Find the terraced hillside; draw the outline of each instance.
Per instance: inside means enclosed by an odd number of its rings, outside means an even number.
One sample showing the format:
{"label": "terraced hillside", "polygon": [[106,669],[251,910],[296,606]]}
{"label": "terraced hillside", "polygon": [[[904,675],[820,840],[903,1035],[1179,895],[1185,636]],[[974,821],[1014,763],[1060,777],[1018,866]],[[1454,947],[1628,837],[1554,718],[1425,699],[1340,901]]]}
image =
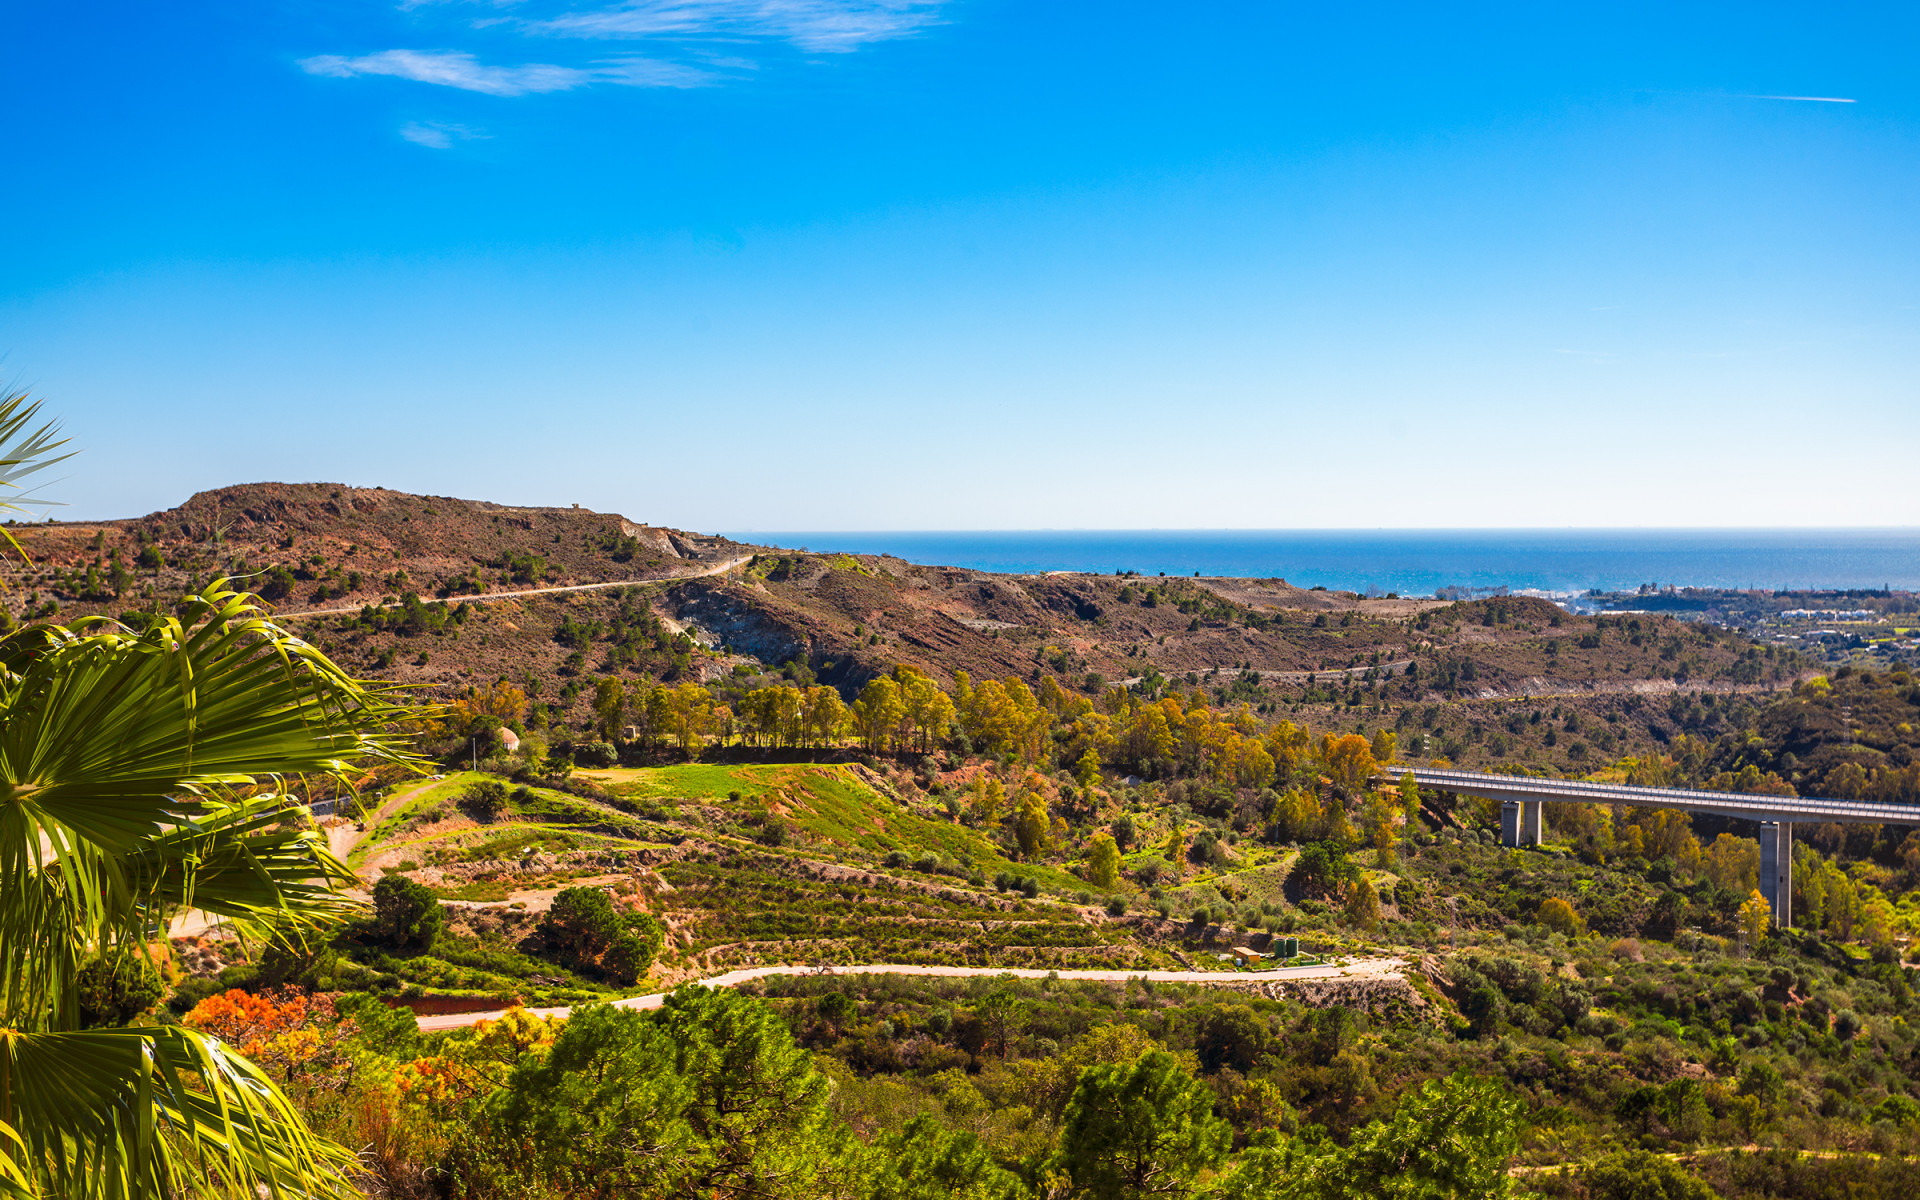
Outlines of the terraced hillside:
{"label": "terraced hillside", "polygon": [[[380,815],[348,854],[369,881],[394,872],[426,885],[447,904],[463,934],[521,953],[521,942],[537,954],[535,925],[560,890],[573,885],[610,888],[627,906],[660,919],[669,934],[652,982],[661,983],[764,963],[889,962],[1058,968],[1173,966],[1179,961],[1163,947],[1182,929],[1136,903],[1112,914],[1084,891],[1086,885],[1055,865],[1011,863],[994,842],[937,810],[903,802],[885,779],[856,764],[695,765],[581,773],[563,789],[514,785],[498,813],[478,817],[462,809],[462,798],[489,775],[465,772],[397,792],[398,805],[365,800]],[[437,960],[409,970],[401,956],[391,970],[441,995],[507,996],[559,1003],[587,982],[529,956],[517,972],[448,974]]]}

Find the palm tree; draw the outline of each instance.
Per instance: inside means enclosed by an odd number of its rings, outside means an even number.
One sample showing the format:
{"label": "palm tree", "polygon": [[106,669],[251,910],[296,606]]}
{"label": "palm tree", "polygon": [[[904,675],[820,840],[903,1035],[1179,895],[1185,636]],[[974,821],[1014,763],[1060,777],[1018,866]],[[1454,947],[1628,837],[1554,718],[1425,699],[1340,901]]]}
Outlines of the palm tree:
{"label": "palm tree", "polygon": [[[163,935],[168,914],[188,905],[220,916],[256,942],[298,943],[351,909],[338,889],[353,877],[316,834],[302,830],[284,781],[313,776],[345,777],[351,764],[410,757],[393,725],[410,710],[346,674],[311,645],[273,624],[254,600],[219,581],[138,633],[104,617],[26,627],[0,639],[0,1195],[85,1200],[257,1192],[277,1197],[345,1193],[348,1152],[315,1136],[264,1072],[215,1038],[177,1026],[81,1029],[76,978],[88,960],[134,955]],[[0,488],[12,489],[62,444],[22,394],[0,397]],[[23,499],[0,492],[0,507],[17,510]]]}

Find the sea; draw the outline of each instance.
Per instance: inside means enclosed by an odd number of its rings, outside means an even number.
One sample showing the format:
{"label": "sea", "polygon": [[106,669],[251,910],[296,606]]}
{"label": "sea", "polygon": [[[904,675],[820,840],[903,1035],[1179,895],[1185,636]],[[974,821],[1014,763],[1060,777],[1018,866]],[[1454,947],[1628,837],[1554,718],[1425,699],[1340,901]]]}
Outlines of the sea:
{"label": "sea", "polygon": [[1595,592],[1633,591],[1643,586],[1783,590],[1869,589],[1920,590],[1920,529],[1910,528],[1749,530],[1280,530],[881,532],[761,531],[729,533],[740,541],[805,550],[896,556],[912,562],[1008,573],[1085,572],[1280,578],[1291,584],[1378,595],[1462,597],[1506,592],[1572,598]]}

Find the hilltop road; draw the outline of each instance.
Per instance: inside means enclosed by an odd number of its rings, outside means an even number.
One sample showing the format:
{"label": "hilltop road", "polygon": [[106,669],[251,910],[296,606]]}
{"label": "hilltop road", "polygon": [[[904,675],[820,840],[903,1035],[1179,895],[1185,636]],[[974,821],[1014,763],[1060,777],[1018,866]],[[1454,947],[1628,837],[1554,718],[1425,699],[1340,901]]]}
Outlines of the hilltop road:
{"label": "hilltop road", "polygon": [[[838,967],[778,966],[744,969],[693,982],[706,987],[731,987],[754,980],[779,975],[816,976],[883,974],[946,977],[1012,976],[1022,978],[1056,978],[1069,981],[1121,982],[1137,979],[1158,983],[1179,983],[1230,987],[1272,981],[1346,978],[1361,979],[1398,979],[1405,960],[1394,958],[1371,958],[1335,965],[1254,971],[1189,972],[1164,970],[1058,970],[877,964]],[[420,1016],[417,1023],[423,1032],[458,1028],[501,1017],[505,1010]],[[625,998],[612,1003],[618,1007],[647,1010],[660,1008],[664,993]],[[532,1014],[550,1017],[566,1017],[569,1007],[529,1009]]]}
{"label": "hilltop road", "polygon": [[[530,589],[514,591],[445,597],[445,604],[485,603],[515,598],[633,586],[649,583],[675,582],[723,574],[751,560],[752,555],[742,555],[696,571],[653,579],[611,581]],[[327,609],[274,613],[276,619],[358,614],[365,608],[392,608],[401,606],[398,601]]]}

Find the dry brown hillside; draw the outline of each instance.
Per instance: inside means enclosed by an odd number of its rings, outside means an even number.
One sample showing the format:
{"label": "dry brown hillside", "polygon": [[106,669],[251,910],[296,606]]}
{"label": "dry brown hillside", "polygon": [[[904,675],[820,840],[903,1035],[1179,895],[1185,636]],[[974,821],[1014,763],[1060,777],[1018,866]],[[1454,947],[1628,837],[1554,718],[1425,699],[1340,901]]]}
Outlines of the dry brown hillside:
{"label": "dry brown hillside", "polygon": [[[575,508],[531,508],[329,484],[251,484],[198,494],[177,508],[129,520],[14,526],[33,564],[13,569],[5,605],[13,620],[107,612],[134,623],[222,573],[245,577],[280,613],[353,669],[450,697],[470,685],[510,676],[564,717],[579,717],[599,676],[750,682],[781,666],[851,689],[902,662],[940,678],[1051,675],[1083,691],[1125,681],[1156,691],[1202,687],[1220,701],[1348,713],[1451,701],[1495,706],[1539,699],[1592,714],[1669,693],[1760,691],[1796,674],[1791,662],[1761,658],[1742,636],[1659,617],[1575,617],[1542,600],[1507,598],[1456,604],[1299,589],[1280,581],[1059,574],[1012,576],[879,557],[782,552]],[[1451,717],[1428,726],[1443,735]]]}

